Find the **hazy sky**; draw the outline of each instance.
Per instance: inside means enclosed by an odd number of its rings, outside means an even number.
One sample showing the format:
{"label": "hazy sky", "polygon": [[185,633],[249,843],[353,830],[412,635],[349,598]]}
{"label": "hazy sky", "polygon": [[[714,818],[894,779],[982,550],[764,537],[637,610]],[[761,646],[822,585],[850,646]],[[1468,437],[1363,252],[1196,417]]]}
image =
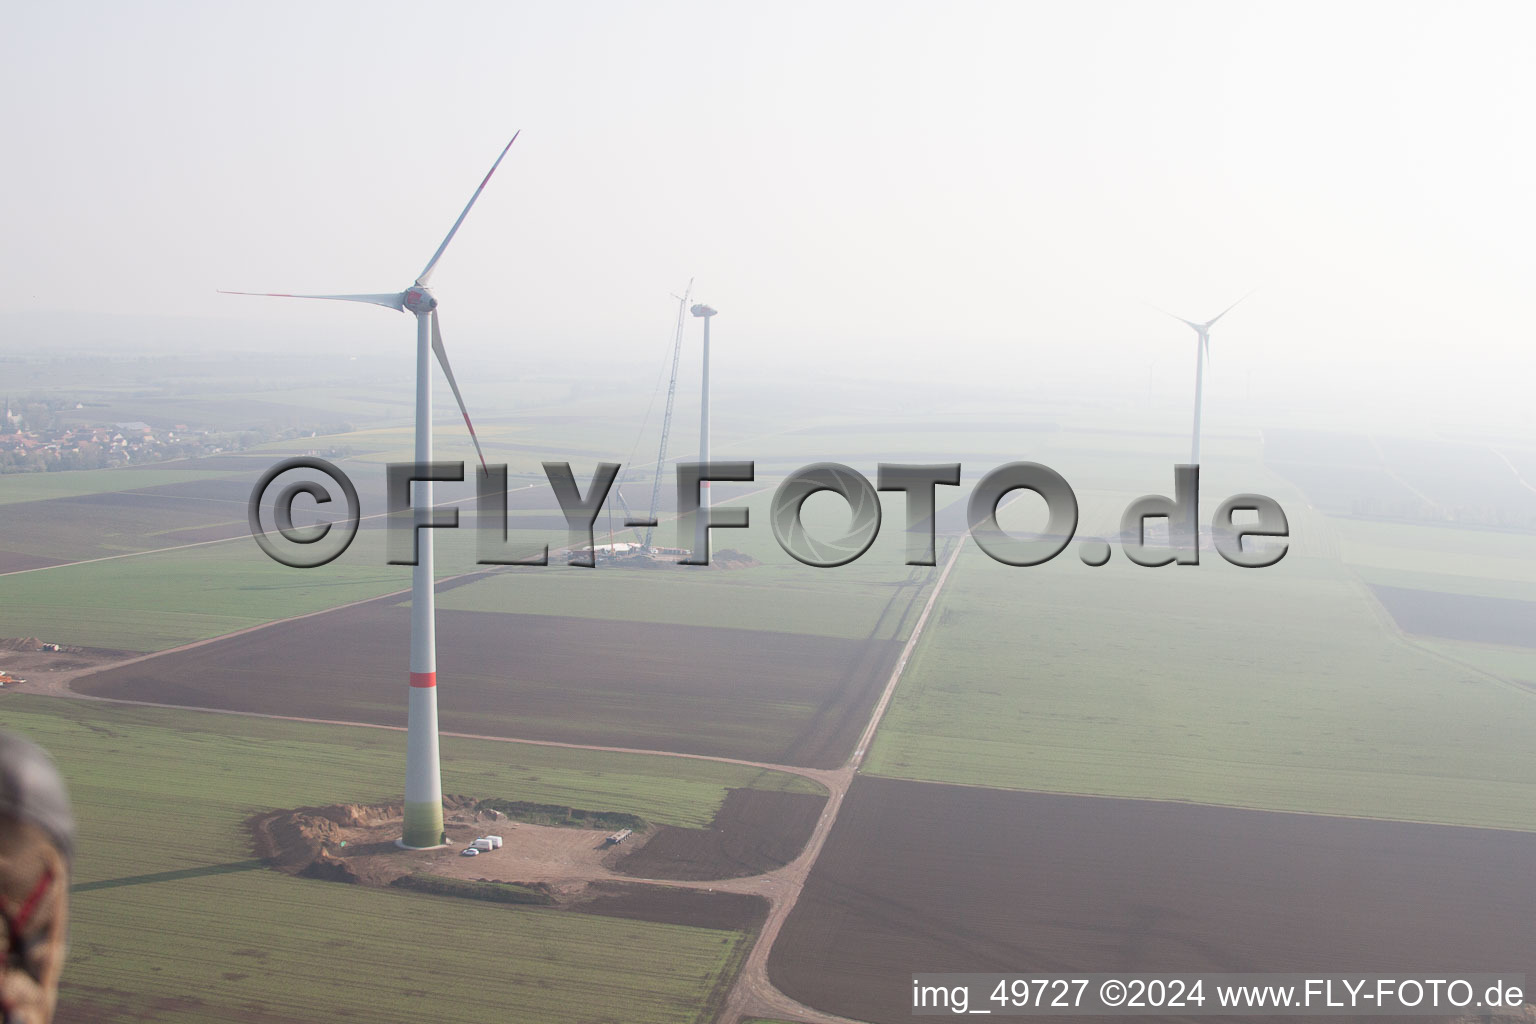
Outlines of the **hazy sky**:
{"label": "hazy sky", "polygon": [[220,297],[214,290],[391,291],[415,277],[513,129],[524,132],[434,278],[455,362],[469,367],[477,352],[569,354],[572,371],[610,354],[652,358],[666,347],[674,292],[697,275],[696,295],[715,305],[720,372],[871,365],[892,376],[1048,374],[1064,359],[1123,382],[1188,376],[1194,336],[1143,303],[1204,320],[1257,284],[1259,291],[1219,326],[1212,349],[1218,378],[1329,406],[1357,400],[1422,413],[1425,424],[1471,425],[1473,413],[1528,426],[1535,223],[1536,15],[1524,4],[994,3],[294,4],[13,4],[0,52],[8,114],[3,206],[5,309],[27,324],[63,312],[212,318],[209,343],[411,345],[410,320],[380,309]]}

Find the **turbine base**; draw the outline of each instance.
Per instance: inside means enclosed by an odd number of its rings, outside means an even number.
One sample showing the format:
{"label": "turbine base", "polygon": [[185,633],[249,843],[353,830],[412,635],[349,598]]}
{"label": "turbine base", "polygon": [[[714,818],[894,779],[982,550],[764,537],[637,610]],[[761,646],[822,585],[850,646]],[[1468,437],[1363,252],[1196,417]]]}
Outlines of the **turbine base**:
{"label": "turbine base", "polygon": [[404,838],[394,840],[396,846],[402,850],[413,851],[444,849],[451,848],[451,844],[440,843],[430,846],[415,846],[407,844]]}
{"label": "turbine base", "polygon": [[403,834],[399,842],[402,847],[413,849],[433,849],[446,845],[441,802],[417,802],[407,801],[404,805],[404,819]]}

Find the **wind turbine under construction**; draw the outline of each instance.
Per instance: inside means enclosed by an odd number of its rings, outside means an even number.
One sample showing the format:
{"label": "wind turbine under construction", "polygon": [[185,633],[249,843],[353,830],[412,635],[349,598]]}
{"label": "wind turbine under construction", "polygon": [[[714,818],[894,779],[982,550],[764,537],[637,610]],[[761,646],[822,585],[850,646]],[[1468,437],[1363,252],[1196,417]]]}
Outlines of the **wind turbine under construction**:
{"label": "wind turbine under construction", "polygon": [[[399,845],[415,849],[440,846],[444,841],[436,693],[435,606],[432,529],[417,529],[417,558],[413,570],[406,773],[403,834]],[[225,292],[231,294],[339,300],[373,304],[413,314],[417,322],[415,434],[415,463],[422,464],[432,461],[431,357],[434,353],[445,374],[484,468],[485,460],[447,356],[439,329],[438,302],[427,286],[433,270],[519,133],[514,133],[428,263],[410,287],[400,293],[299,295],[279,293]],[[418,527],[432,521],[433,483],[415,482],[414,521]]]}
{"label": "wind turbine under construction", "polygon": [[1198,466],[1200,461],[1201,420],[1203,391],[1203,368],[1209,361],[1209,350],[1210,330],[1217,322],[1250,295],[1250,291],[1210,320],[1203,323],[1187,320],[1163,310],[1158,310],[1188,326],[1196,332],[1197,342],[1192,448],[1190,464]]}

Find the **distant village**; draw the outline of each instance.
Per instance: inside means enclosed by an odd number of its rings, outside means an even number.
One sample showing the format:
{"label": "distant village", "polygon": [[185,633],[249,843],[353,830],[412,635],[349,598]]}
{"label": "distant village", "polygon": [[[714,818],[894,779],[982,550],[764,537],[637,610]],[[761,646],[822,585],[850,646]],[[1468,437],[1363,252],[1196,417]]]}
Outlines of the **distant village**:
{"label": "distant village", "polygon": [[257,429],[232,432],[218,432],[176,424],[159,429],[139,420],[82,425],[80,413],[86,409],[83,403],[72,403],[61,408],[31,406],[19,412],[6,397],[0,420],[0,474],[95,469],[186,458],[237,450],[280,437],[296,435],[298,431],[265,431]]}

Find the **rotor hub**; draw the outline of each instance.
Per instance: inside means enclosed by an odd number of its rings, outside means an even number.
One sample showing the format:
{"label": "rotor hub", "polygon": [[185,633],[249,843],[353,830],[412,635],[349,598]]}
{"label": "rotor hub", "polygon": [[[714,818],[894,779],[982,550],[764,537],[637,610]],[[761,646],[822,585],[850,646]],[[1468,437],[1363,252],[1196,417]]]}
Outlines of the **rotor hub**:
{"label": "rotor hub", "polygon": [[413,285],[405,291],[403,302],[405,309],[412,313],[419,314],[429,313],[437,307],[437,300],[425,286]]}

